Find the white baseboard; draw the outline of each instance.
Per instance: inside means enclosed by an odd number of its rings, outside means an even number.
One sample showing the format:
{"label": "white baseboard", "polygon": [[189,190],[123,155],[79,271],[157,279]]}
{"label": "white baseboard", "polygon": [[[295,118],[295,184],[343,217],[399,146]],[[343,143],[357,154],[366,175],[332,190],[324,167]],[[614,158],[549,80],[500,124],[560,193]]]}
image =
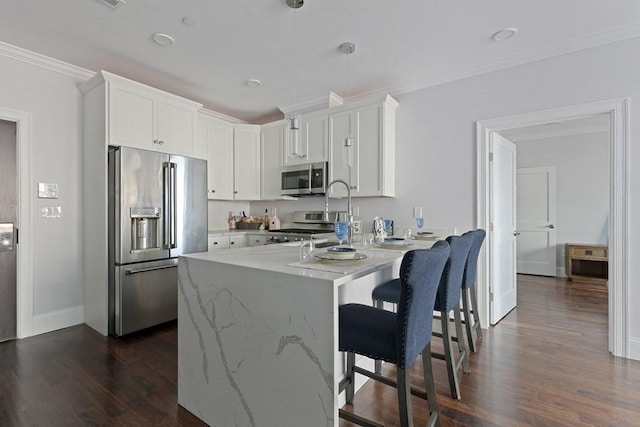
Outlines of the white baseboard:
{"label": "white baseboard", "polygon": [[84,320],[84,309],[82,305],[70,308],[41,314],[33,316],[33,325],[32,336],[41,334],[80,324],[82,324]]}
{"label": "white baseboard", "polygon": [[629,339],[628,345],[629,347],[629,358],[635,360],[640,360],[640,339]]}

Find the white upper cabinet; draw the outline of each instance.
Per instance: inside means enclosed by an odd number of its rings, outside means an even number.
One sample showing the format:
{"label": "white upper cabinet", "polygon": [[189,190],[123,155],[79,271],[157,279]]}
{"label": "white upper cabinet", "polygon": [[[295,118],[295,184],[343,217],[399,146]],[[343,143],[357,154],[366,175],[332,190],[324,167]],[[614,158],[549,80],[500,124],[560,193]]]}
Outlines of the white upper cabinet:
{"label": "white upper cabinet", "polygon": [[234,125],[234,199],[239,200],[260,200],[260,125]]}
{"label": "white upper cabinet", "polygon": [[206,139],[208,168],[208,199],[233,200],[234,196],[233,176],[234,172],[234,153],[233,144],[234,140],[233,125],[216,119],[201,119],[199,127],[200,131]]}
{"label": "white upper cabinet", "polygon": [[[327,110],[321,112],[305,114],[299,117],[299,144],[297,156],[292,154],[291,145],[289,138],[288,126],[283,140],[284,166],[300,164],[322,162],[328,160],[328,123]],[[286,124],[290,124],[287,119]]]}
{"label": "white upper cabinet", "polygon": [[207,147],[208,173],[208,198],[215,200],[260,200],[260,126],[254,125],[236,125],[211,117],[201,115],[199,121],[199,136]]}
{"label": "white upper cabinet", "polygon": [[[350,184],[352,195],[364,197],[375,196],[395,196],[395,113],[398,103],[388,95],[382,101],[364,104],[348,109],[329,114],[329,139],[330,143],[329,180],[341,179]],[[346,195],[346,189],[341,185],[334,185],[330,190],[330,196],[342,197]],[[352,160],[348,163],[346,158],[345,141],[347,137],[351,137],[351,154]]]}
{"label": "white upper cabinet", "polygon": [[197,114],[201,104],[167,93],[133,81],[102,71],[86,84],[92,90],[105,90],[108,113],[105,117],[108,145],[126,146],[188,156],[196,154],[195,145]]}
{"label": "white upper cabinet", "polygon": [[281,199],[281,171],[283,156],[283,143],[288,121],[280,121],[261,126],[261,200],[270,200]]}

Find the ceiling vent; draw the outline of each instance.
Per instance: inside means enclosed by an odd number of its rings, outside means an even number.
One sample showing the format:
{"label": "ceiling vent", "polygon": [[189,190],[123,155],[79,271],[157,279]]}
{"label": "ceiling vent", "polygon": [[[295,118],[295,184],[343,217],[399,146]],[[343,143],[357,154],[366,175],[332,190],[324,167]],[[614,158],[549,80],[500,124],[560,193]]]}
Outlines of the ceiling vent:
{"label": "ceiling vent", "polygon": [[105,5],[106,5],[115,10],[117,10],[122,4],[126,4],[126,0],[97,0],[100,2]]}

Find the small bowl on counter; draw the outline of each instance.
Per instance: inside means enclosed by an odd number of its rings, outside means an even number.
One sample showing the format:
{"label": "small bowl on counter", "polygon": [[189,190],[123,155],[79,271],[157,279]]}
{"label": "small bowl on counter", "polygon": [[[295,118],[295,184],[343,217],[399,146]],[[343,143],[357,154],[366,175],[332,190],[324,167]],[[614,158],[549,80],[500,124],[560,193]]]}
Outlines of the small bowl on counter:
{"label": "small bowl on counter", "polygon": [[327,248],[327,253],[331,258],[336,259],[351,259],[355,258],[356,254],[356,249],[351,247],[345,246],[335,246]]}

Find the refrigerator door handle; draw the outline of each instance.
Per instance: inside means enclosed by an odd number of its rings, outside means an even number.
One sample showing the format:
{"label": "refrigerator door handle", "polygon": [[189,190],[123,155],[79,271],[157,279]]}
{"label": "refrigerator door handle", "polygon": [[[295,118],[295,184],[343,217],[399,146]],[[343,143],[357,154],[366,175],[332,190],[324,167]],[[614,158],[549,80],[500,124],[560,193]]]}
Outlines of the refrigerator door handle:
{"label": "refrigerator door handle", "polygon": [[170,268],[174,268],[179,267],[176,265],[168,265],[164,266],[154,267],[149,268],[131,269],[129,269],[125,270],[125,274],[130,275],[128,274],[133,274],[146,272],[164,269]]}
{"label": "refrigerator door handle", "polygon": [[171,198],[171,193],[170,189],[171,185],[171,179],[169,167],[169,162],[163,162],[163,188],[164,186],[163,195],[164,210],[163,219],[163,236],[162,249],[170,249],[171,218],[171,207],[172,203]]}
{"label": "refrigerator door handle", "polygon": [[177,235],[176,237],[177,229],[177,190],[176,175],[177,163],[170,163],[170,177],[171,175],[170,184],[171,182],[170,191],[171,202],[170,225],[170,248],[173,249],[177,247]]}

